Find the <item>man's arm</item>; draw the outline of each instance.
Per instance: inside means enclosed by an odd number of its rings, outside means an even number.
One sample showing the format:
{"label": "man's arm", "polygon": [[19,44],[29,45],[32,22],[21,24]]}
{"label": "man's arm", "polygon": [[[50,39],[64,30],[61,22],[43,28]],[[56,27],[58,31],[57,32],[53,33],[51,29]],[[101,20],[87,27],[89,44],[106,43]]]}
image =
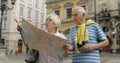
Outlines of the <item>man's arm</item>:
{"label": "man's arm", "polygon": [[104,39],[106,40],[100,42],[95,45],[95,49],[99,49],[104,47],[108,45],[109,44],[108,39]]}
{"label": "man's arm", "polygon": [[85,52],[91,51],[96,49],[100,49],[108,45],[109,43],[107,39],[106,39],[102,41],[97,43],[98,44],[87,44],[82,47],[82,51]]}

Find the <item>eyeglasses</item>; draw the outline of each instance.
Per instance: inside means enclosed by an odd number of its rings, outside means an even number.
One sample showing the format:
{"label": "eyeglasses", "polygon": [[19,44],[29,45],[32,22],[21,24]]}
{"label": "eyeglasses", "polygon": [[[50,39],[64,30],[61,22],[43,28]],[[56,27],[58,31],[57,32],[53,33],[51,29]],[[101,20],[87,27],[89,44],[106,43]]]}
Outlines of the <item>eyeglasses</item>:
{"label": "eyeglasses", "polygon": [[81,17],[81,14],[73,14],[72,16],[76,17],[76,16],[80,15]]}
{"label": "eyeglasses", "polygon": [[74,14],[71,16],[78,16],[78,14]]}

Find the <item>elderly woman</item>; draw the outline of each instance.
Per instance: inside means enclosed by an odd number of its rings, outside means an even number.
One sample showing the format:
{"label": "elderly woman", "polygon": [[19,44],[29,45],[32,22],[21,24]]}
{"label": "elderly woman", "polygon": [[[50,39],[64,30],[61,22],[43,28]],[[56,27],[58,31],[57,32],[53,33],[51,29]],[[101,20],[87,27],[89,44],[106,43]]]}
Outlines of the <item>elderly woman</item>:
{"label": "elderly woman", "polygon": [[[60,37],[64,39],[67,39],[62,33],[58,32],[58,27],[62,26],[61,25],[61,22],[59,17],[54,13],[50,14],[46,17],[46,22],[45,26],[46,24],[46,28],[45,32],[50,33],[56,36]],[[47,54],[47,53],[40,51],[39,52],[39,56],[37,57],[37,61],[31,63],[63,63],[63,58],[56,56],[52,56]],[[21,29],[21,28],[18,24],[17,29],[19,32]],[[31,57],[29,53],[26,54],[30,57]],[[30,52],[32,49],[27,50]],[[27,60],[29,59],[26,60],[25,58],[26,62],[29,63]],[[35,50],[36,52],[38,51],[36,50]],[[26,57],[27,57],[27,56],[26,55]]]}
{"label": "elderly woman", "polygon": [[46,18],[46,32],[51,33],[55,35],[64,39],[67,39],[63,34],[58,32],[58,27],[62,26],[61,25],[61,22],[59,17],[55,14],[53,13],[54,14],[49,14]]}
{"label": "elderly woman", "polygon": [[[63,34],[58,32],[58,27],[62,26],[61,25],[61,23],[60,19],[57,15],[53,13],[54,14],[49,14],[46,18],[46,32],[53,34],[64,39],[67,39]],[[57,56],[51,56],[47,54],[42,52],[43,51],[39,51],[39,63],[63,63],[63,58],[61,58]]]}

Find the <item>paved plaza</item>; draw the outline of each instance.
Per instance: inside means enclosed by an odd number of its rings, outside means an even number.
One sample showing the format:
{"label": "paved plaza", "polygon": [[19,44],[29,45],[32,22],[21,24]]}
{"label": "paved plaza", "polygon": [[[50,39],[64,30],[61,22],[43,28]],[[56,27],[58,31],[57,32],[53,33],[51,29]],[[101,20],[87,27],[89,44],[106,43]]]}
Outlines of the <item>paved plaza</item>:
{"label": "paved plaza", "polygon": [[[26,63],[24,61],[25,55],[21,54],[15,55],[9,55],[5,56],[4,54],[0,54],[0,63]],[[101,63],[120,63],[120,54],[116,54],[106,53],[101,53],[100,57],[101,55]],[[63,62],[66,63],[71,63],[71,58],[70,57],[68,58]]]}
{"label": "paved plaza", "polygon": [[[120,63],[120,54],[116,54],[106,53],[101,53],[101,63]],[[25,55],[23,55],[19,54],[21,55],[17,55],[11,56],[12,55],[6,57],[10,58],[9,59],[9,63],[25,63],[24,60]],[[67,58],[64,62],[65,63],[71,63],[71,58]]]}
{"label": "paved plaza", "polygon": [[105,53],[101,53],[101,63],[120,63],[120,53],[118,54]]}
{"label": "paved plaza", "polygon": [[4,52],[6,51],[4,49],[0,49],[0,63],[8,63],[8,59]]}

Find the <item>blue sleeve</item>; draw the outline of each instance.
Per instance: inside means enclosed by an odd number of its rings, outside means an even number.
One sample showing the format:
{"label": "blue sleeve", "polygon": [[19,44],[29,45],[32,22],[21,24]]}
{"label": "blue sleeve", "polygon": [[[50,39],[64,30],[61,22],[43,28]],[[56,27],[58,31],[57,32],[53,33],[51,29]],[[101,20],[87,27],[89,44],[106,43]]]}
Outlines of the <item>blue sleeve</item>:
{"label": "blue sleeve", "polygon": [[70,43],[73,43],[72,37],[73,39],[72,33],[72,29],[70,29],[69,34],[69,39]]}
{"label": "blue sleeve", "polygon": [[69,35],[69,39],[70,43],[74,44],[75,40],[76,31],[76,27],[74,25],[71,29],[70,27]]}
{"label": "blue sleeve", "polygon": [[96,33],[97,39],[99,42],[105,40],[106,38],[106,36],[99,24],[96,24]]}

